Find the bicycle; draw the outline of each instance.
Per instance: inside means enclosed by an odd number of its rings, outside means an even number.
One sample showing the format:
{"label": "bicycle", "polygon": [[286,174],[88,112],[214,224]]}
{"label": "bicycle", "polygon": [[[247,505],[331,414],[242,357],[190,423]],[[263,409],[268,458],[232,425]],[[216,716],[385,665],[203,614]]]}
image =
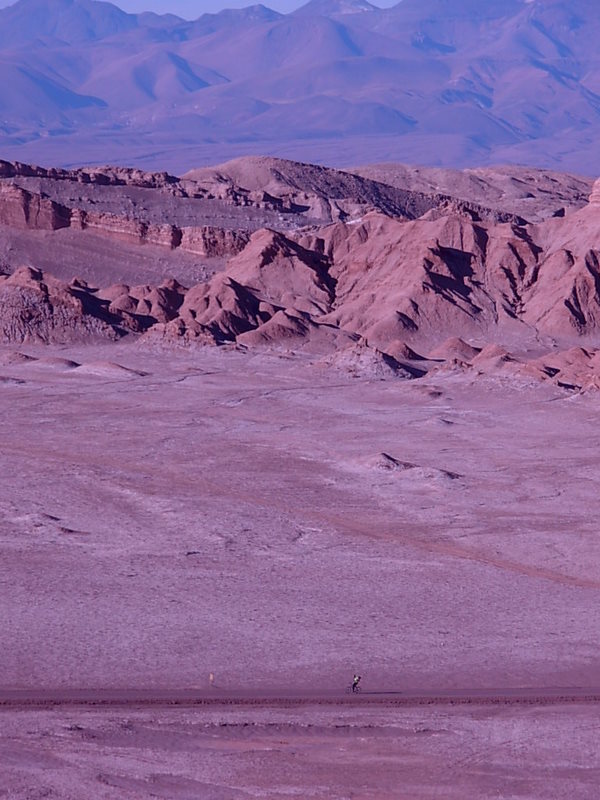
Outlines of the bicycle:
{"label": "bicycle", "polygon": [[345,688],[345,693],[348,694],[358,694],[362,692],[362,688],[360,685],[354,686],[352,683]]}

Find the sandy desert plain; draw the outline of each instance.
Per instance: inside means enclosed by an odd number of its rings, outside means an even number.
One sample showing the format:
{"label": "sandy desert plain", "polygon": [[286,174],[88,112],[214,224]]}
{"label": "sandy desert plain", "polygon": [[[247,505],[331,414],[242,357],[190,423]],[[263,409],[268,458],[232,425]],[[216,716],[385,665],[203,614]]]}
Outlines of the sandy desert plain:
{"label": "sandy desert plain", "polygon": [[[396,208],[382,221],[346,198],[342,219],[303,220],[293,214],[331,214],[332,208],[306,197],[280,217],[276,201],[228,192],[222,202],[282,221],[282,233],[265,233],[253,218],[248,242],[218,242],[210,252],[177,260],[178,248],[147,242],[148,223],[134,235],[106,215],[89,231],[48,223],[65,216],[65,206],[49,208],[48,186],[39,194],[37,214],[19,217],[17,206],[39,178],[11,176],[1,224],[5,278],[0,279],[0,345],[1,464],[0,798],[239,800],[248,798],[597,800],[600,782],[599,592],[600,588],[597,344],[594,290],[583,291],[582,275],[593,277],[594,210],[582,196],[592,188],[565,177],[550,201],[574,207],[546,216],[536,204],[533,224],[521,218],[511,195],[510,218],[441,198],[401,221]],[[389,259],[391,223],[427,242],[425,230],[434,230],[438,263],[422,262],[431,282],[421,284],[416,321],[399,316],[405,343],[344,296],[344,252],[362,253],[342,238],[357,235],[362,245],[384,233]],[[505,252],[518,253],[513,314],[491,316],[476,291],[495,297],[490,255],[484,282],[465,277],[461,253],[483,240],[515,238]],[[570,244],[579,307],[574,310],[568,270],[551,282],[555,314],[539,314],[539,295],[527,305],[543,274],[543,251],[552,269],[569,218],[583,254]],[[178,266],[209,275],[200,289],[136,290],[123,284],[97,291],[104,242],[112,280],[146,283],[151,272]],[[529,248],[539,269],[525,281],[526,258],[516,241],[545,242]],[[345,689],[356,671],[363,676],[361,695],[348,695]],[[529,205],[542,195],[522,188],[522,176],[513,180]],[[481,315],[461,306],[469,294],[482,304]],[[332,322],[344,302],[355,311],[353,330],[347,314]],[[366,324],[378,347],[368,344],[359,326]],[[435,343],[432,332],[442,319],[446,328]],[[278,275],[287,299],[274,298]],[[79,281],[65,283],[77,260]],[[556,300],[565,285],[571,307]],[[435,304],[428,322],[425,295]]]}

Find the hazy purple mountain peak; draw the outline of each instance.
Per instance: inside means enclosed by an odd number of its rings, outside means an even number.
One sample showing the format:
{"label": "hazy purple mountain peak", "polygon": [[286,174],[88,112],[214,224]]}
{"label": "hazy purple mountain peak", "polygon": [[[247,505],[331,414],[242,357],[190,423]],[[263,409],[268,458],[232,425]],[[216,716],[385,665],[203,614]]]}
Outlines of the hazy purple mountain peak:
{"label": "hazy purple mountain peak", "polygon": [[145,26],[152,27],[183,25],[187,24],[186,20],[176,15],[170,13],[160,14],[158,13],[145,11],[137,15],[140,23]]}
{"label": "hazy purple mountain peak", "polygon": [[310,1],[292,13],[296,16],[340,16],[365,12],[369,12],[381,10],[366,0],[308,0]]}
{"label": "hazy purple mountain peak", "polygon": [[456,166],[514,162],[592,174],[600,172],[596,142],[600,136],[600,75],[596,67],[600,22],[595,0],[403,0],[391,8],[380,8],[369,0],[312,0],[292,14],[281,14],[261,4],[204,15],[191,22],[169,15],[127,14],[109,3],[92,0],[21,0],[0,13],[0,146],[3,155],[17,160],[68,165],[112,161],[184,171],[193,165],[223,161],[237,155],[264,153],[342,166],[366,162],[397,161]]}
{"label": "hazy purple mountain peak", "polygon": [[13,5],[0,10],[0,47],[16,46],[39,39],[55,39],[71,44],[97,40],[129,31],[139,26],[135,15],[128,14],[111,3],[100,0],[19,0]]}
{"label": "hazy purple mountain peak", "polygon": [[284,15],[262,4],[256,4],[241,8],[227,8],[213,14],[209,13],[202,15],[199,19],[209,18],[210,17],[217,18],[221,20],[242,21],[251,21],[255,22],[259,21],[268,22],[282,18]]}

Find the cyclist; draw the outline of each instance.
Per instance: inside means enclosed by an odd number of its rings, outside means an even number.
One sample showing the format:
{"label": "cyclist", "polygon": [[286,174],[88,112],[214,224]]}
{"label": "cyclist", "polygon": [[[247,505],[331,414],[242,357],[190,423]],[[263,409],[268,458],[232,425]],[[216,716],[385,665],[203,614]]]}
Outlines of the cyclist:
{"label": "cyclist", "polygon": [[352,692],[355,693],[360,690],[359,689],[359,684],[361,680],[361,676],[357,674],[355,674],[353,678],[352,685]]}

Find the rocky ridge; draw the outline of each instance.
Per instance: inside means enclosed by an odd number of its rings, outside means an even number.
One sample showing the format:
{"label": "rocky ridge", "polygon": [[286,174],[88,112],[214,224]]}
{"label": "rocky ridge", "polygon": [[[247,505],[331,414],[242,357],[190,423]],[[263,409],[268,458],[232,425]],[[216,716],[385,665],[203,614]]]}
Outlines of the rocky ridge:
{"label": "rocky ridge", "polygon": [[269,157],[242,157],[218,166],[193,170],[183,175],[182,184],[186,190],[200,191],[209,196],[227,197],[238,203],[246,199],[248,203],[261,202],[285,212],[296,211],[306,215],[307,220],[323,223],[354,218],[369,210],[377,210],[386,215],[414,219],[427,213],[453,205],[458,211],[470,214],[474,218],[495,221],[518,221],[518,215],[477,203],[436,190],[425,192],[405,184],[391,183],[383,175],[381,180],[353,172]]}
{"label": "rocky ridge", "polygon": [[[24,264],[48,270],[63,280],[82,273],[81,260],[97,265],[86,277],[100,284],[102,268],[99,247],[113,253],[113,267],[109,270],[117,280],[156,281],[157,272],[175,275],[181,281],[188,284],[223,267],[225,260],[243,250],[253,232],[265,228],[282,232],[319,228],[334,222],[354,223],[372,210],[399,219],[416,219],[427,213],[432,217],[455,212],[476,220],[521,222],[520,216],[435,191],[429,193],[363,177],[348,172],[273,158],[248,158],[193,172],[180,178],[171,175],[117,167],[99,167],[70,170],[39,167],[16,162],[0,161],[0,262],[14,269]],[[62,232],[48,239],[48,248],[41,245],[42,233]],[[119,267],[119,247],[123,250],[121,263],[129,262],[127,269]],[[139,244],[150,246],[133,252]],[[33,231],[35,236],[19,235]]]}
{"label": "rocky ridge", "polygon": [[[530,224],[516,215],[486,219],[450,199],[436,205],[438,195],[430,195],[430,207],[419,216],[397,215],[372,206],[368,195],[358,215],[281,230],[265,227],[253,231],[150,223],[130,216],[61,205],[54,199],[10,183],[0,185],[0,217],[3,226],[58,234],[65,228],[83,233],[91,228],[108,237],[175,250],[196,247],[198,252],[227,252],[223,267],[203,281],[187,284],[169,277],[155,284],[123,282],[106,286],[89,283],[85,277],[63,281],[28,265],[0,278],[0,336],[4,342],[60,342],[92,337],[113,339],[132,334],[165,346],[203,344],[304,348],[323,359],[321,364],[365,377],[417,377],[431,371],[461,371],[471,374],[511,375],[521,380],[551,380],[564,386],[589,386],[595,381],[596,345],[600,343],[600,250],[597,232],[600,182],[595,182],[586,206]],[[235,163],[225,183],[272,196],[293,192],[352,195],[353,181],[342,174],[339,184],[327,184],[337,172],[294,165],[287,174],[269,160]],[[188,184],[199,179],[202,192],[208,192],[207,172],[183,178]],[[150,191],[170,192],[177,183],[168,181]],[[128,171],[113,171],[120,181]],[[223,181],[224,169],[212,180]]]}

